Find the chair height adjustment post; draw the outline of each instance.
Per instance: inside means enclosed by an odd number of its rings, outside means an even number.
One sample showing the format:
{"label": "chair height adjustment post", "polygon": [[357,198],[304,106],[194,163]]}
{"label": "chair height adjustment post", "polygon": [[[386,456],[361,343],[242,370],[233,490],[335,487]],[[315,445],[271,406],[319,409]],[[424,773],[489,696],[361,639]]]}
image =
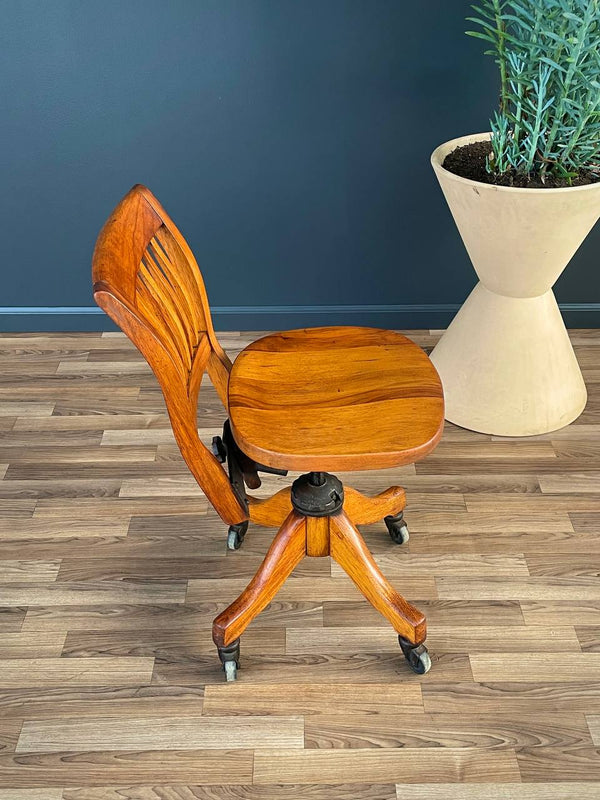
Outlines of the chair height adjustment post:
{"label": "chair height adjustment post", "polygon": [[335,476],[325,472],[311,472],[300,476],[294,481],[291,488],[291,501],[295,510],[302,515],[310,517],[323,517],[332,515],[341,510],[344,500],[344,492],[342,482]]}

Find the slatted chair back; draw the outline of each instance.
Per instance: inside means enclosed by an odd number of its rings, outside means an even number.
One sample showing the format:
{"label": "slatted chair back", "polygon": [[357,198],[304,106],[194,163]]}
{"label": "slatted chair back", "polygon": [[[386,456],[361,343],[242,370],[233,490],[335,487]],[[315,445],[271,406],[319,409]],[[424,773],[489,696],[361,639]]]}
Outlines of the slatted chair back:
{"label": "slatted chair back", "polygon": [[227,394],[231,362],[216,339],[203,280],[195,259],[186,241],[153,194],[144,186],[136,185],[121,201],[109,217],[98,238],[93,257],[93,288],[95,301],[129,337],[145,357],[160,383],[176,440],[187,465],[202,489],[223,520],[231,526],[248,518],[246,508],[234,491],[221,465],[199,439],[196,419],[198,394],[204,371],[208,373],[226,409],[228,405]]}

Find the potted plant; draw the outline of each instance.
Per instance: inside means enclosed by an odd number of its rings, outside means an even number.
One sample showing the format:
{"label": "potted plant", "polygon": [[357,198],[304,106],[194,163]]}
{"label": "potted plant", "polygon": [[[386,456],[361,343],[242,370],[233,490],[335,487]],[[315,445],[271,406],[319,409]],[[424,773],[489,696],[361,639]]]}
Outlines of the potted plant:
{"label": "potted plant", "polygon": [[447,420],[483,433],[513,436],[540,434],[557,429],[575,420],[586,406],[586,388],[551,288],[600,215],[600,0],[480,0],[469,20],[477,27],[468,34],[486,41],[500,71],[500,104],[491,121],[491,132],[457,138],[436,148],[430,160],[474,267],[480,280],[430,356],[442,377],[446,398]]}

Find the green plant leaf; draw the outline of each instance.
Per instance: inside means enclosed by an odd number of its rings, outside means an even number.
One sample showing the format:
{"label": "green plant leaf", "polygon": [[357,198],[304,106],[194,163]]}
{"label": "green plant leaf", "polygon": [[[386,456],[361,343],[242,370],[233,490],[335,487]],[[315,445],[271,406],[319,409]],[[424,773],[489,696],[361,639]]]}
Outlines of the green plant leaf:
{"label": "green plant leaf", "polygon": [[495,174],[511,170],[524,174],[544,176],[559,173],[557,164],[564,163],[570,171],[589,168],[591,158],[600,163],[600,0],[482,0],[472,6],[474,14],[470,19],[478,29],[467,33],[488,43],[486,54],[493,56],[501,75],[501,111],[495,114],[490,122],[492,133],[492,154],[487,165]]}
{"label": "green plant leaf", "polygon": [[545,56],[541,56],[540,61],[547,64],[558,71],[562,73],[566,73],[567,72],[566,68],[561,66],[553,60]]}
{"label": "green plant leaf", "polygon": [[[482,39],[486,41],[492,42],[496,41],[490,36],[476,31],[465,31],[465,35],[475,38]],[[487,51],[488,54],[491,51]]]}
{"label": "green plant leaf", "polygon": [[584,25],[584,20],[578,17],[574,14],[571,12],[565,11],[567,12],[563,12],[563,17],[569,20],[574,22],[578,25],[580,26]]}

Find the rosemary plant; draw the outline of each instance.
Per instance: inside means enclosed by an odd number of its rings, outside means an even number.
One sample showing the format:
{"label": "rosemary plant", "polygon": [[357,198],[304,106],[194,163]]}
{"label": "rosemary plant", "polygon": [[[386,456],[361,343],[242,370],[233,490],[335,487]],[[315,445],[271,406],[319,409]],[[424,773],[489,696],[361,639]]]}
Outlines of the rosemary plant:
{"label": "rosemary plant", "polygon": [[488,172],[498,175],[511,173],[545,181],[548,175],[568,180],[585,172],[600,178],[600,0],[481,0],[473,9],[476,15],[467,19],[479,28],[466,33],[490,43],[491,47],[485,53],[494,56],[500,72],[500,103],[491,121],[492,149],[487,164]]}

